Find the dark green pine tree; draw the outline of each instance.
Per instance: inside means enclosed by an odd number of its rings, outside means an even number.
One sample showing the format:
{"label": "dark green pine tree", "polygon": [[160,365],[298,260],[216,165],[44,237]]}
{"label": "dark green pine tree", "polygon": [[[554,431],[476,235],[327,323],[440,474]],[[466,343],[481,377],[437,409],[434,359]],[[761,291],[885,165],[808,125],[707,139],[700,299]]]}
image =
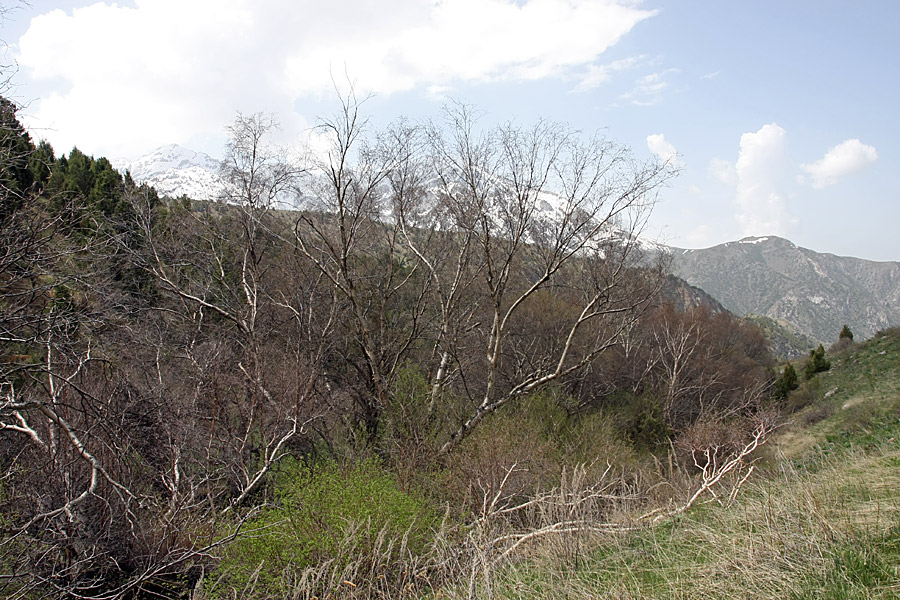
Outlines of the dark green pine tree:
{"label": "dark green pine tree", "polygon": [[773,395],[776,400],[783,400],[787,398],[791,392],[799,387],[799,382],[797,373],[792,364],[788,361],[781,375],[774,384]]}
{"label": "dark green pine tree", "polygon": [[50,178],[55,159],[54,151],[50,143],[45,140],[41,140],[36,148],[29,158],[28,162],[30,171],[32,171],[35,183],[40,189],[44,188]]}
{"label": "dark green pine tree", "polygon": [[28,164],[28,159],[34,149],[30,136],[19,122],[17,116],[18,107],[12,101],[0,96],[0,213],[5,214],[16,209],[24,198],[32,189],[34,178]]}
{"label": "dark green pine tree", "polygon": [[839,335],[839,340],[846,340],[853,341],[853,334],[851,330],[848,325],[844,324],[842,329]]}
{"label": "dark green pine tree", "polygon": [[810,352],[810,356],[804,368],[804,376],[806,380],[812,379],[814,375],[820,372],[826,371],[830,369],[831,363],[825,357],[825,351],[823,345],[820,344],[817,349]]}

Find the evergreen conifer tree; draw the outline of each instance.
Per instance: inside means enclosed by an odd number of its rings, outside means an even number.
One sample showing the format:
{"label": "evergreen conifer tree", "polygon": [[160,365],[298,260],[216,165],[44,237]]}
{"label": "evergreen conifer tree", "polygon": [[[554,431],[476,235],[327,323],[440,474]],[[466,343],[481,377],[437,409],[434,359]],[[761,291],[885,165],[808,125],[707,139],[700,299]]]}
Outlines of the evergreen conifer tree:
{"label": "evergreen conifer tree", "polygon": [[773,395],[776,400],[783,400],[787,398],[791,392],[799,387],[798,375],[792,364],[788,362],[781,375],[776,381],[774,385]]}
{"label": "evergreen conifer tree", "polygon": [[825,351],[823,346],[821,343],[817,349],[811,351],[810,356],[804,368],[804,376],[806,380],[810,380],[817,373],[829,370],[831,365],[830,361],[825,358]]}

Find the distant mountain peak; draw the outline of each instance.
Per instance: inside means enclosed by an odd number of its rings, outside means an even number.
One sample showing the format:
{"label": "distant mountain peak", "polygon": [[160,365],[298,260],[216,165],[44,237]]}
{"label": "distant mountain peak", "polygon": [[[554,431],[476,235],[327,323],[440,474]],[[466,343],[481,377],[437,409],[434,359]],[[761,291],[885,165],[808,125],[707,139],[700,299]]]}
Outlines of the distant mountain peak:
{"label": "distant mountain peak", "polygon": [[741,239],[736,243],[755,245],[761,244],[770,245],[781,245],[794,246],[794,244],[788,240],[778,236],[769,235],[765,236],[748,236]]}
{"label": "distant mountain peak", "polygon": [[145,183],[156,188],[161,195],[173,197],[187,196],[199,200],[214,200],[220,196],[225,186],[219,174],[220,162],[204,153],[195,151],[176,144],[167,144],[131,162],[121,161],[114,164],[120,172],[129,171],[133,179],[138,183]]}
{"label": "distant mountain peak", "polygon": [[881,329],[900,324],[900,262],[878,262],[817,252],[798,246],[786,239],[775,236],[753,236],[705,249],[673,251],[673,269],[675,274],[712,295],[730,311],[742,316],[750,314],[764,315],[776,321],[790,323],[796,331],[822,343],[835,342],[842,325],[846,324],[863,339]]}
{"label": "distant mountain peak", "polygon": [[770,238],[769,236],[761,237],[750,236],[741,239],[738,243],[751,244],[756,244],[768,241]]}
{"label": "distant mountain peak", "polygon": [[796,248],[797,247],[794,243],[787,239],[776,235],[767,235],[765,236],[748,236],[744,237],[739,240],[726,242],[719,246],[743,245],[750,246],[777,247],[779,246]]}

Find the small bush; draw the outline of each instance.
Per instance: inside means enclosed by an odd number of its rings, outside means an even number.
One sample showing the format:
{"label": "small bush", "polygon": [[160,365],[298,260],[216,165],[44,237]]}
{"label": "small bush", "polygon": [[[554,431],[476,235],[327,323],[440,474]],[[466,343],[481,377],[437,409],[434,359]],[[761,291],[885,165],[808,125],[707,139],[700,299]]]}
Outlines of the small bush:
{"label": "small bush", "polygon": [[818,405],[805,412],[802,416],[802,425],[807,426],[820,422],[834,415],[836,411],[836,407],[832,405]]}
{"label": "small bush", "polygon": [[621,416],[608,408],[587,410],[581,413],[567,411],[564,407],[571,399],[558,389],[549,389],[507,406],[488,417],[488,423],[464,441],[451,457],[443,480],[452,506],[467,506],[472,510],[480,510],[485,495],[492,497],[500,491],[504,497],[524,498],[538,490],[550,489],[560,484],[560,474],[573,464],[596,463],[598,469],[609,461],[619,465],[631,464],[638,459],[633,447],[620,428]]}
{"label": "small bush", "polygon": [[563,459],[560,446],[561,437],[567,426],[568,416],[548,390],[504,407],[487,418],[486,424],[466,439],[451,457],[445,483],[453,505],[479,509],[484,495],[491,496],[501,491],[508,496],[526,495],[537,489],[555,486]]}
{"label": "small bush", "polygon": [[844,324],[842,329],[839,335],[839,341],[846,339],[853,342],[853,334],[848,325]]}
{"label": "small bush", "polygon": [[896,326],[877,331],[873,337],[874,339],[889,338],[900,339],[900,326]]}
{"label": "small bush", "polygon": [[665,446],[675,433],[667,421],[661,400],[652,392],[646,392],[638,396],[627,391],[617,391],[603,398],[602,411],[605,417],[610,420],[622,441],[628,443],[639,451],[653,451]]}
{"label": "small bush", "polygon": [[859,346],[850,338],[842,338],[830,346],[828,350],[830,354],[844,353],[844,352],[848,353],[856,349]]}
{"label": "small bush", "polygon": [[446,411],[454,404],[451,398],[442,398],[433,408],[429,406],[431,391],[426,377],[413,365],[407,364],[398,369],[391,391],[391,401],[384,407],[379,425],[379,437],[377,441],[377,454],[386,459],[398,476],[403,489],[427,484],[435,466],[437,450],[440,445],[439,424],[447,419]]}
{"label": "small bush", "polygon": [[684,453],[680,458],[687,464],[693,463],[691,456],[693,452],[704,452],[710,449],[718,449],[721,457],[736,453],[746,444],[751,426],[750,421],[738,420],[731,420],[727,422],[716,419],[710,420],[699,420],[687,427],[676,439],[675,446]]}
{"label": "small bush", "polygon": [[[565,460],[562,465],[564,468],[567,464],[590,463],[594,461],[609,462],[635,469],[639,467],[639,452],[628,438],[624,437],[613,419],[604,411],[592,411],[578,417],[560,441],[563,447]],[[666,428],[660,439],[661,444],[671,432]]]}
{"label": "small bush", "polygon": [[807,382],[790,395],[785,404],[785,408],[788,413],[794,413],[808,406],[821,402],[825,396],[818,379]]}

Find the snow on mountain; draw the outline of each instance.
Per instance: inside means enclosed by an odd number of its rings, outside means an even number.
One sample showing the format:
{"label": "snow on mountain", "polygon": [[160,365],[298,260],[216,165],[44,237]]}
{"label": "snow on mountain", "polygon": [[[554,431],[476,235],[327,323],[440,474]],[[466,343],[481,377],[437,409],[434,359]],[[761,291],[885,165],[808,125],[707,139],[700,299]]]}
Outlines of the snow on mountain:
{"label": "snow on mountain", "polygon": [[219,174],[220,162],[203,153],[194,151],[175,144],[171,144],[159,148],[135,161],[114,161],[114,166],[121,172],[130,171],[132,178],[138,183],[145,183],[156,188],[160,195],[174,197],[185,195],[195,200],[213,200],[219,197],[225,186]]}
{"label": "snow on mountain", "polygon": [[[185,195],[195,200],[216,200],[223,197],[226,185],[219,174],[220,162],[203,153],[194,151],[171,143],[133,161],[113,161],[113,165],[121,172],[129,171],[136,182],[151,185],[162,195],[176,198]],[[561,196],[548,191],[541,191],[534,200],[535,204],[532,217],[536,223],[541,223],[552,229],[554,224],[564,221],[566,213],[572,210]],[[298,198],[286,192],[283,196],[275,199],[274,206],[281,209],[297,209],[328,210],[327,206],[311,197]],[[433,209],[439,186],[436,179],[427,185],[429,199],[417,210],[429,212]],[[386,195],[383,199],[381,219],[388,224],[394,220],[393,207]],[[667,251],[666,247],[649,240],[637,239],[637,244],[646,252]],[[501,230],[503,203],[499,202],[490,209],[491,216]],[[630,234],[612,227],[606,235],[612,238],[629,239]],[[505,187],[509,184],[498,178],[490,184]],[[435,222],[431,226],[440,227],[441,223]]]}
{"label": "snow on mountain", "polygon": [[[572,226],[574,216],[594,209],[587,205],[577,206],[570,204],[563,196],[545,189],[532,193],[527,201],[530,225],[525,238],[530,243],[540,243],[548,241],[542,232],[552,236],[557,234],[564,235],[559,230],[560,224],[569,223],[568,227]],[[494,235],[506,235],[509,225],[505,223],[507,213],[515,214],[519,209],[516,205],[518,200],[510,182],[498,176],[490,175],[485,182],[482,192],[487,200],[485,210],[495,229]],[[445,216],[437,216],[433,213],[446,213],[446,209],[439,209],[438,196],[457,192],[457,183],[444,183],[436,176],[422,184],[426,194],[424,200],[413,208],[407,207],[407,213],[418,226],[442,229],[455,226],[445,220]],[[612,220],[604,225],[586,246],[588,250],[597,248],[596,242],[614,241],[623,244],[627,243],[649,256],[656,256],[660,253],[668,253],[672,250],[664,244],[641,236],[641,231],[634,232]],[[388,225],[396,219],[389,190],[385,190],[381,203],[380,220]],[[316,210],[326,210],[313,201],[307,201],[302,207]],[[579,243],[580,235],[572,234],[572,244]],[[602,219],[606,217],[604,210],[599,210],[597,218]]]}
{"label": "snow on mountain", "polygon": [[[649,254],[664,252],[675,254],[675,274],[714,296],[736,314],[759,314],[790,324],[796,330],[817,341],[828,342],[844,322],[867,338],[877,330],[900,322],[900,286],[900,263],[879,263],[816,253],[774,236],[746,238],[704,250],[682,250],[640,238],[634,240],[641,249]],[[213,200],[221,198],[226,185],[219,175],[219,162],[208,155],[172,144],[162,147],[132,162],[120,161],[113,164],[121,171],[129,170],[135,181],[153,185],[161,195],[176,197],[184,195],[196,200]],[[534,200],[532,219],[552,229],[570,209],[564,199],[543,190]],[[429,198],[415,209],[423,226],[442,227],[441,218],[431,219],[427,215],[434,209],[439,185],[429,181]],[[287,196],[274,202],[278,208],[328,210],[327,204],[312,197],[296,198]],[[502,199],[489,209],[490,216],[501,230],[504,210]],[[381,217],[386,223],[395,219],[390,202],[385,195]],[[604,234],[610,238],[630,239],[627,232],[612,227]],[[493,185],[505,187],[505,182],[498,179]]]}
{"label": "snow on mountain", "polygon": [[177,170],[198,167],[213,173],[218,173],[220,162],[203,153],[193,151],[175,144],[171,144],[159,148],[128,165],[134,178],[144,178],[154,176],[170,170]]}

